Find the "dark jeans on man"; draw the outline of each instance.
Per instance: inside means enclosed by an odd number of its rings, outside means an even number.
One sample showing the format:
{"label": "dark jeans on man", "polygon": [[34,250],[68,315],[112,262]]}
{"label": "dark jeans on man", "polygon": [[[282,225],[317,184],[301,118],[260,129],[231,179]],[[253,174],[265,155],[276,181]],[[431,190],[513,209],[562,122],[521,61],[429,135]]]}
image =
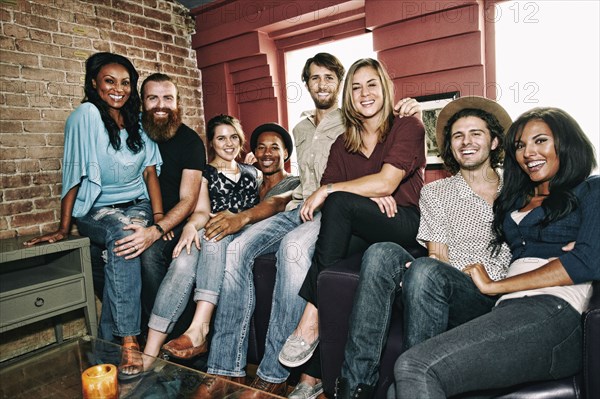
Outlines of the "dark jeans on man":
{"label": "dark jeans on man", "polygon": [[376,385],[379,377],[378,372],[382,353],[387,341],[393,306],[401,291],[401,283],[406,263],[412,261],[413,257],[399,245],[390,242],[372,244],[363,255],[358,283],[349,324],[348,338],[345,349],[345,354],[341,372],[341,377],[346,379],[352,393],[360,383],[372,386]]}
{"label": "dark jeans on man", "polygon": [[160,285],[166,274],[172,260],[173,251],[180,238],[185,222],[176,226],[173,230],[174,236],[172,240],[166,240],[160,239],[155,242],[141,254],[142,266],[142,292],[141,296],[142,304],[142,327],[146,327],[153,308],[155,299]]}
{"label": "dark jeans on man", "polygon": [[406,349],[464,323],[489,312],[499,297],[485,295],[481,293],[469,276],[451,265],[429,257],[415,259],[404,275],[402,292],[404,308],[404,345]]}
{"label": "dark jeans on man", "polygon": [[[422,257],[415,260],[406,250],[397,244],[387,242],[372,245],[363,256],[359,280],[350,321],[350,327],[341,376],[347,379],[352,392],[360,383],[373,386],[377,383],[381,355],[387,339],[392,311],[395,301],[401,299],[404,315],[404,347],[409,348],[418,343],[488,312],[492,309],[497,298],[481,294],[468,276],[452,266],[429,257]],[[406,267],[406,262],[411,262],[410,267]]]}

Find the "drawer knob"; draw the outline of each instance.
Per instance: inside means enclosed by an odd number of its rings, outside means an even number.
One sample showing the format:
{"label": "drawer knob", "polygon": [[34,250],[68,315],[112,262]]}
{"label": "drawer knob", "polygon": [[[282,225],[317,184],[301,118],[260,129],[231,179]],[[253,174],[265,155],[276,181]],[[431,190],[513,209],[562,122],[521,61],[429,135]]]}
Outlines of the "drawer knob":
{"label": "drawer knob", "polygon": [[39,297],[35,299],[34,305],[37,307],[41,307],[43,306],[45,302],[43,298]]}

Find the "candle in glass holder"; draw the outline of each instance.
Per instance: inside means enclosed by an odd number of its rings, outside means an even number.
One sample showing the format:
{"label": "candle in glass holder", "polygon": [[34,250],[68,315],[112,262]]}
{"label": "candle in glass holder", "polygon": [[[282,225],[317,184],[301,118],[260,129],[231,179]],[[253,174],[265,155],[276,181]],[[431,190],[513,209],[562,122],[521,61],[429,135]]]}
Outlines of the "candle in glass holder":
{"label": "candle in glass holder", "polygon": [[113,364],[100,364],[86,369],[82,374],[82,381],[83,399],[118,399],[119,395],[118,394],[117,369]]}

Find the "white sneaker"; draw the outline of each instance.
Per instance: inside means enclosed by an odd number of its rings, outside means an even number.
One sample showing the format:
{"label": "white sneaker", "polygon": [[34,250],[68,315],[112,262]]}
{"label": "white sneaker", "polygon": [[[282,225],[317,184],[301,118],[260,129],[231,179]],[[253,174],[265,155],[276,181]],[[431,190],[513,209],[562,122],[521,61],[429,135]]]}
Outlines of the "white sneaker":
{"label": "white sneaker", "polygon": [[307,344],[301,336],[291,335],[287,339],[280,352],[278,358],[283,365],[289,367],[297,367],[307,362],[313,354],[319,342],[318,338],[310,345]]}
{"label": "white sneaker", "polygon": [[318,383],[314,386],[309,385],[309,384],[302,382],[297,384],[294,390],[289,394],[288,399],[314,399],[322,393],[323,393],[322,383]]}

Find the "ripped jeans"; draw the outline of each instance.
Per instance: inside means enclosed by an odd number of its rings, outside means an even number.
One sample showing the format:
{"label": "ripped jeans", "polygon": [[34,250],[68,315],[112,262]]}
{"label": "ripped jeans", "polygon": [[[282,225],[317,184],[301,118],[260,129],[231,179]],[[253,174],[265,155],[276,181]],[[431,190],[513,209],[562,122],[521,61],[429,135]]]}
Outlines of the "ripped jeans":
{"label": "ripped jeans", "polygon": [[118,208],[102,207],[92,208],[88,214],[77,219],[76,223],[80,233],[89,238],[91,242],[107,249],[107,260],[104,270],[105,282],[103,291],[102,308],[98,336],[106,340],[114,341],[116,337],[136,335],[140,334],[141,300],[141,264],[140,257],[127,260],[123,257],[116,255],[113,251],[116,241],[133,233],[131,230],[123,230],[123,227],[129,224],[137,224],[146,227],[152,220],[152,209],[149,201],[145,200],[126,208]]}

